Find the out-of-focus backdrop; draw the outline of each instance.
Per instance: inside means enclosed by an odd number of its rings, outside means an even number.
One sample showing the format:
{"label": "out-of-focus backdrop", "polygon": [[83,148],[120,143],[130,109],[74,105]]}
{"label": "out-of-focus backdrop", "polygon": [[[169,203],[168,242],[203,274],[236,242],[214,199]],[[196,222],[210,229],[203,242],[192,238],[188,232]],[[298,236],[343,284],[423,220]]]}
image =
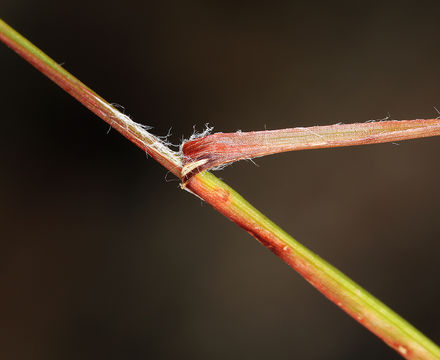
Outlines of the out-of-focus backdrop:
{"label": "out-of-focus backdrop", "polygon": [[[1,110],[0,171],[0,357],[8,359],[399,359],[398,355],[322,296],[302,278],[242,230],[178,186],[171,175],[109,127],[2,44],[0,48]],[[0,16],[106,99],[125,107],[125,112],[135,120],[154,127],[153,134],[164,135],[172,128],[171,142],[177,143],[208,122],[219,132],[244,131],[367,121],[373,119],[405,119],[438,117],[434,105],[440,106],[439,84],[440,72],[440,6],[422,2],[376,3],[213,1],[69,1],[1,0]],[[435,341],[440,342],[439,277],[440,137],[392,144],[282,154],[256,160],[258,167],[248,162],[237,163],[217,174],[292,235],[368,289]]]}

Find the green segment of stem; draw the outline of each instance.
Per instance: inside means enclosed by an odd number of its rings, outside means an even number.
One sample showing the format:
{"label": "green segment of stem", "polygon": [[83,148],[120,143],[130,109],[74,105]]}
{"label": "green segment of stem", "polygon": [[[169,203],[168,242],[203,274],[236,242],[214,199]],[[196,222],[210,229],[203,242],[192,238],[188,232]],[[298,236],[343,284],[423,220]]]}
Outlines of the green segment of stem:
{"label": "green segment of stem", "polygon": [[[202,172],[192,177],[185,185],[187,189],[203,199],[223,214],[248,232],[297,271],[328,298],[396,350],[407,359],[440,359],[440,349],[432,342],[398,315],[339,271],[299,243],[256,209],[230,187],[208,172]],[[149,154],[177,176],[181,177],[181,160],[178,155],[170,150],[156,137],[121,113],[64,69],[0,19],[0,39],[39,70],[127,138]]]}
{"label": "green segment of stem", "polygon": [[0,40],[2,41],[49,78],[71,95],[127,138],[144,150],[151,156],[177,176],[180,176],[181,160],[177,153],[170,150],[161,140],[150,133],[142,126],[132,121],[130,118],[123,114],[102,98],[71,74],[29,41],[0,19]]}
{"label": "green segment of stem", "polygon": [[440,349],[431,341],[401,317],[341,272],[301,244],[256,209],[233,189],[208,172],[201,172],[188,182],[188,186],[196,193],[247,231],[297,271],[328,298],[355,319],[408,359],[440,359]]}

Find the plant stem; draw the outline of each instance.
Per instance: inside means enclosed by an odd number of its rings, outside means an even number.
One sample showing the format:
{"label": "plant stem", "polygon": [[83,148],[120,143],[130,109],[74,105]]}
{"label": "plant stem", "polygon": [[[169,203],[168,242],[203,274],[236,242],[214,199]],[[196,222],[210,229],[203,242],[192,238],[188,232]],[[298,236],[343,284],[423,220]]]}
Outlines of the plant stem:
{"label": "plant stem", "polygon": [[208,172],[204,171],[190,178],[187,185],[192,191],[209,203],[221,213],[236,223],[282,259],[329,299],[360,323],[378,336],[407,359],[440,359],[440,349],[415,328],[385,305],[334,267],[305,247],[280,228],[256,209],[230,187]]}
{"label": "plant stem", "polygon": [[125,137],[147,152],[151,156],[174,174],[180,177],[181,167],[181,161],[177,153],[172,151],[158,138],[151,134],[141,125],[134,122],[128,117],[120,112],[101,97],[64,69],[52,59],[0,19],[0,40],[2,41],[49,78],[84,105],[90,110],[118,131]]}
{"label": "plant stem", "polygon": [[[185,188],[203,199],[224,215],[244,229],[265,246],[281,258],[328,298],[407,359],[440,359],[440,349],[425,336],[394,312],[328,263],[302,245],[268,219],[231,188],[206,170],[190,178],[185,184]],[[0,39],[39,70],[127,138],[149,154],[177,176],[181,177],[182,163],[179,155],[167,148],[160,139],[151,134],[117,110],[65,70],[0,19]]]}
{"label": "plant stem", "polygon": [[349,124],[340,124],[325,126],[301,127],[284,129],[249,132],[225,133],[217,133],[201,137],[185,142],[182,150],[185,157],[182,173],[186,179],[198,172],[220,166],[240,160],[253,158],[283,152],[299,150],[348,146],[372,144],[413,139],[440,135],[440,119],[419,119],[417,120],[404,120],[398,121],[394,120]]}

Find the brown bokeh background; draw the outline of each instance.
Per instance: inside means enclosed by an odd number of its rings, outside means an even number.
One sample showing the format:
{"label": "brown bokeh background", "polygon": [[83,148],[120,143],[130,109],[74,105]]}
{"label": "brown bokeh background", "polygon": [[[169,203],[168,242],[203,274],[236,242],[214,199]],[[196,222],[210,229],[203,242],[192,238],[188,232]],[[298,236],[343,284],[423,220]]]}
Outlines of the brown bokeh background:
{"label": "brown bokeh background", "polygon": [[[333,305],[286,265],[231,222],[178,187],[170,174],[113,130],[106,134],[109,127],[4,46],[0,46],[0,96],[2,107],[0,194],[1,241],[0,286],[0,357],[6,359],[399,359],[398,355]],[[439,4],[422,2],[376,3],[213,1],[69,1],[1,0],[1,16],[107,100],[122,105],[135,121],[154,126],[153,133],[164,136],[172,126],[172,143],[209,123],[218,131],[255,130],[356,122],[385,118],[404,119],[436,117],[435,105],[440,106],[439,87],[440,25]],[[440,168],[438,161],[440,138],[364,147],[296,152],[257,159],[258,167],[243,161],[217,174],[292,235],[372,292],[435,341],[440,342],[439,238]]]}

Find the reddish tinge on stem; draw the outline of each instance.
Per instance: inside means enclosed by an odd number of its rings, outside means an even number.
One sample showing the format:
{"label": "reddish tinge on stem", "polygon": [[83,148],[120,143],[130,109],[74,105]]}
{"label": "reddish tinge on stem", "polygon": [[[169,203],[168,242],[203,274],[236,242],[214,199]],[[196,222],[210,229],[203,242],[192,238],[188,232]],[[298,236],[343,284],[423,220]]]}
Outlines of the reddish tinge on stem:
{"label": "reddish tinge on stem", "polygon": [[396,120],[349,124],[341,124],[326,126],[301,127],[278,130],[249,132],[225,133],[217,133],[188,141],[183,145],[184,165],[182,171],[182,177],[185,182],[194,175],[201,171],[210,169],[240,160],[253,158],[283,152],[298,150],[336,147],[371,144],[406,140],[410,139],[440,135],[440,119],[419,119],[417,120]]}
{"label": "reddish tinge on stem", "polygon": [[[0,39],[65,90],[171,171],[178,176],[186,177],[201,170],[243,159],[285,151],[312,148],[354,145],[399,140],[438,135],[439,120],[394,121],[371,124],[340,125],[236,134],[217,134],[190,141],[184,145],[183,152],[187,158],[183,171],[180,157],[169,149],[156,137],[118,111],[19,34],[0,19]],[[395,313],[337,270],[292,238],[257,210],[232,189],[206,171],[198,176],[192,176],[185,185],[187,189],[204,200],[248,232],[285,261],[332,301],[408,359],[440,359],[440,349],[422,334]]]}

